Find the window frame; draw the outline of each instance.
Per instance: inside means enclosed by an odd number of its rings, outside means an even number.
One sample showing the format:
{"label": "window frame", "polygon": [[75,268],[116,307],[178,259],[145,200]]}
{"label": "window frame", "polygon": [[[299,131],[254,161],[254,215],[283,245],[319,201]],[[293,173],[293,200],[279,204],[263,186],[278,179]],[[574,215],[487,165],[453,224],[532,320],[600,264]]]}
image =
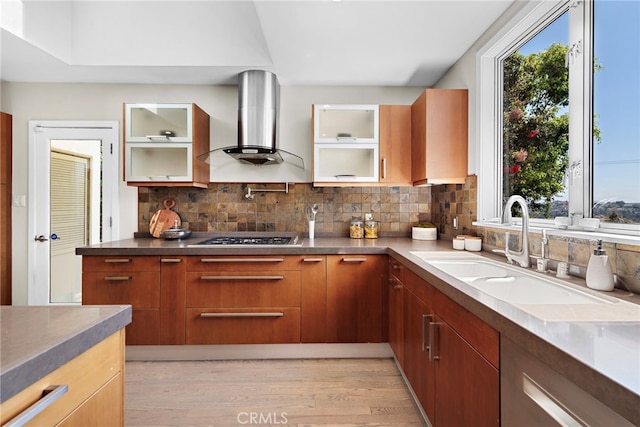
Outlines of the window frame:
{"label": "window frame", "polygon": [[[478,225],[486,223],[499,223],[502,212],[502,113],[503,109],[502,84],[502,61],[559,16],[568,11],[569,15],[569,46],[579,43],[580,54],[573,56],[569,62],[570,77],[569,92],[570,117],[569,124],[569,165],[578,165],[578,171],[568,183],[569,209],[573,224],[577,225],[579,219],[592,217],[593,159],[593,122],[592,118],[593,104],[593,36],[592,32],[593,0],[544,0],[527,2],[502,29],[497,32],[476,54],[476,81],[478,96],[476,103],[477,115],[477,145],[476,170],[478,174]],[[640,235],[640,225],[600,223],[601,232],[631,235]],[[555,228],[554,219],[531,219],[531,224],[535,227]],[[576,113],[575,107],[572,115],[570,106],[585,106]]]}

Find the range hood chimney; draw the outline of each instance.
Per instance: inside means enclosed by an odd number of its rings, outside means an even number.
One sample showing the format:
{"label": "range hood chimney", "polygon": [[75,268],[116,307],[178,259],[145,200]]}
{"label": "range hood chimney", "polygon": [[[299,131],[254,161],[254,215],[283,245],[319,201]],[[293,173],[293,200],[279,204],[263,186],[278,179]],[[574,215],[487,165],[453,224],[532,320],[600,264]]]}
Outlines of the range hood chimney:
{"label": "range hood chimney", "polygon": [[243,163],[254,165],[280,164],[284,161],[281,153],[286,153],[298,158],[301,162],[304,170],[304,161],[301,157],[287,151],[278,148],[278,129],[280,88],[276,75],[268,71],[260,70],[249,70],[238,74],[238,145],[234,146],[219,148],[197,156],[201,161],[210,162],[210,154],[216,151],[221,150]]}
{"label": "range hood chimney", "polygon": [[279,93],[279,84],[276,75],[270,72],[261,70],[249,70],[239,74],[238,91],[238,146],[226,148],[222,150],[241,162],[256,165],[262,165],[283,163],[283,159],[277,147],[278,139]]}

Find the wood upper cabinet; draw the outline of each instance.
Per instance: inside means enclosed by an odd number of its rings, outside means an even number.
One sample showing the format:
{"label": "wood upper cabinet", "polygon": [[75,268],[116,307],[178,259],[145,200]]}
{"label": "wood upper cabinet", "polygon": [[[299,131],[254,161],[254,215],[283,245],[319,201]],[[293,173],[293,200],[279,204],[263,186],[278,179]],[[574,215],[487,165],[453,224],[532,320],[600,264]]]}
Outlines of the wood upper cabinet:
{"label": "wood upper cabinet", "polygon": [[377,343],[383,340],[383,286],[387,286],[383,281],[385,262],[385,255],[327,255],[327,342],[356,343]]}
{"label": "wood upper cabinet", "polygon": [[386,185],[397,185],[412,186],[411,165],[411,106],[407,105],[380,105],[380,142],[379,146],[380,156],[380,164],[379,183]]}
{"label": "wood upper cabinet", "polygon": [[195,104],[124,104],[124,162],[124,178],[128,185],[137,186],[185,186],[206,188],[210,182],[209,165],[196,157],[210,150],[210,116]]}
{"label": "wood upper cabinet", "polygon": [[412,161],[411,166],[412,180],[414,185],[428,184],[463,183],[468,172],[468,91],[464,89],[426,89],[411,107],[411,145]]}

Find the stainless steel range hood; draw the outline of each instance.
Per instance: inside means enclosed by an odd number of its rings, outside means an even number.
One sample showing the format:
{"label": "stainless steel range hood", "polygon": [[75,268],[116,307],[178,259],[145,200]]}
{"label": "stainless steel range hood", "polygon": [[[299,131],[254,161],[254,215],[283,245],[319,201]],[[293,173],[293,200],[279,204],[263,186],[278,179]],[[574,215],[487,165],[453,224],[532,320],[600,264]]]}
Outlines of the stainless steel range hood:
{"label": "stainless steel range hood", "polygon": [[239,74],[238,85],[238,145],[216,149],[196,156],[201,160],[211,164],[211,154],[221,150],[241,162],[257,166],[282,163],[284,159],[281,154],[285,153],[298,158],[304,170],[304,161],[300,156],[278,148],[279,92],[279,84],[276,75],[268,71],[260,70],[248,70]]}
{"label": "stainless steel range hood", "polygon": [[238,145],[234,147],[226,147],[221,150],[243,163],[258,165],[278,164],[284,161],[281,152],[292,154],[283,150],[278,149],[278,127],[280,90],[278,80],[275,74],[262,70],[249,70],[239,74],[238,89]]}

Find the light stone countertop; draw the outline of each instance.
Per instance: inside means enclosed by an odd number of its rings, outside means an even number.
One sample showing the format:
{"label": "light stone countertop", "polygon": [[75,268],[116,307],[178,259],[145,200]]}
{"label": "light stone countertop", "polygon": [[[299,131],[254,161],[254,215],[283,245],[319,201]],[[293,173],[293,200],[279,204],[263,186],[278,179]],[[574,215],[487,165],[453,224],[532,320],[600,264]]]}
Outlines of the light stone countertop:
{"label": "light stone countertop", "polygon": [[0,306],[0,403],[5,401],[98,343],[124,327],[131,322],[131,305],[112,305],[108,306]]}
{"label": "light stone countertop", "polygon": [[[209,237],[213,233],[195,233],[191,238],[183,241],[168,241],[150,238],[134,238],[76,249],[78,255],[268,255],[345,254],[389,254],[426,281],[522,347],[635,424],[640,425],[640,335],[640,321],[629,321],[629,316],[636,318],[635,309],[640,313],[640,296],[616,289],[612,292],[587,291],[618,298],[626,302],[624,317],[617,320],[615,310],[591,315],[578,307],[557,306],[538,307],[538,318],[517,306],[489,296],[432,266],[411,252],[452,251],[451,242],[446,240],[430,241],[413,240],[409,238],[350,239],[345,237],[317,237],[313,240],[305,239],[297,246],[271,247],[189,247],[194,243]],[[484,251],[475,253],[500,262],[505,262],[504,258]],[[586,288],[582,279],[572,277],[568,282]]]}

